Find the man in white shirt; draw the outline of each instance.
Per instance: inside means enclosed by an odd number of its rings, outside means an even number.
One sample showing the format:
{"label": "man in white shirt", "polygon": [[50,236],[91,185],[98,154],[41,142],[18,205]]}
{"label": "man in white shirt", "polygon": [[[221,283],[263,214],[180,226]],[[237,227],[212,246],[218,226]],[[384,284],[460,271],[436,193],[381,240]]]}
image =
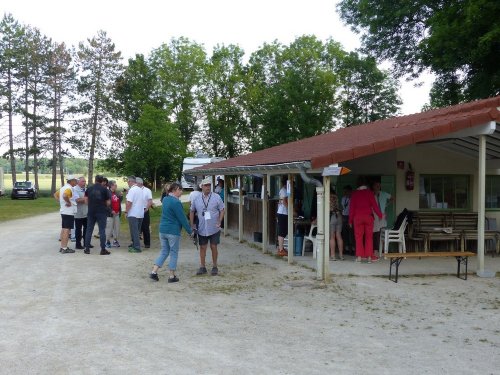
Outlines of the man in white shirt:
{"label": "man in white shirt", "polygon": [[135,176],[130,176],[128,179],[129,190],[126,197],[126,207],[125,214],[127,215],[132,243],[130,247],[129,245],[128,251],[132,253],[141,253],[141,248],[139,235],[144,214],[144,196],[141,188],[137,185]]}
{"label": "man in white shirt", "polygon": [[145,248],[150,248],[151,243],[150,228],[150,216],[149,211],[153,204],[152,197],[152,191],[146,186],[145,186],[142,178],[136,178],[136,182],[138,186],[142,189],[144,202],[145,203],[144,208],[144,215],[143,219],[141,223],[141,229],[140,233],[142,233]]}
{"label": "man in white shirt", "polygon": [[53,195],[60,202],[60,211],[62,222],[60,253],[66,254],[75,252],[75,250],[68,248],[69,235],[71,230],[74,226],[74,216],[77,209],[76,197],[74,193],[73,188],[77,182],[76,178],[72,176],[67,176],[67,183],[58,191]]}
{"label": "man in white shirt", "polygon": [[277,256],[287,256],[288,254],[284,247],[284,240],[288,233],[288,197],[286,185],[287,185],[287,175],[282,178],[282,187],[279,192],[279,200],[277,213],[278,225],[278,249]]}

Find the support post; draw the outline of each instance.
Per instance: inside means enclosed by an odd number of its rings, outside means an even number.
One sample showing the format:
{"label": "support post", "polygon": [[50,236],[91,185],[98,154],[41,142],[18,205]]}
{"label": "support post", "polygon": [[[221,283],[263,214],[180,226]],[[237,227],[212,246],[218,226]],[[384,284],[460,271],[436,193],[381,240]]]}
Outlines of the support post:
{"label": "support post", "polygon": [[329,259],[330,253],[330,200],[330,190],[331,180],[330,176],[323,176],[324,196],[324,239],[325,237],[324,246],[324,260],[323,265],[324,269],[323,271],[325,281],[329,278],[330,270],[330,263]]}
{"label": "support post", "polygon": [[316,238],[317,248],[317,280],[325,280],[324,263],[325,244],[324,231],[324,193],[325,187],[316,187],[317,201],[317,234]]}
{"label": "support post", "polygon": [[238,239],[241,244],[243,241],[243,203],[242,184],[242,180],[241,175],[238,175],[238,183],[239,195],[238,216]]}
{"label": "support post", "polygon": [[228,226],[228,193],[227,180],[225,175],[223,176],[224,182],[224,188],[223,186],[224,194],[224,220],[223,218],[224,226],[223,233],[224,237],[227,236]]}
{"label": "support post", "polygon": [[265,253],[267,252],[268,238],[269,217],[268,210],[269,206],[268,205],[268,175],[263,176],[262,197],[261,195],[262,203],[262,252]]}
{"label": "support post", "polygon": [[288,263],[290,264],[294,262],[294,225],[293,221],[294,217],[294,183],[293,178],[295,177],[291,174],[288,174],[288,178],[290,187],[290,194],[288,197],[288,209],[287,207],[288,213]]}
{"label": "support post", "polygon": [[486,135],[479,135],[479,151],[478,162],[479,166],[478,175],[478,233],[477,254],[478,264],[477,275],[481,277],[495,277],[495,273],[484,269],[484,248],[485,240],[484,242],[485,219],[485,187],[486,165]]}

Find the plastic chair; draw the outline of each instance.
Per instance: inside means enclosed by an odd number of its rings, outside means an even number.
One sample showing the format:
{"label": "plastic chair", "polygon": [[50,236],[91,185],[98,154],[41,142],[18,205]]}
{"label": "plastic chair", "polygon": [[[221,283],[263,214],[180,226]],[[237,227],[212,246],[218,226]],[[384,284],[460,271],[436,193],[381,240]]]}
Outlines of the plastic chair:
{"label": "plastic chair", "polygon": [[313,237],[313,230],[317,228],[317,225],[311,225],[311,227],[308,235],[305,235],[303,240],[302,251],[302,256],[304,256],[305,252],[306,241],[311,241],[313,246],[313,259],[317,258],[316,257],[316,238],[315,234]]}
{"label": "plastic chair", "polygon": [[380,238],[379,249],[383,249],[384,253],[388,254],[389,244],[392,243],[398,243],[399,247],[399,253],[406,253],[405,237],[404,235],[408,222],[406,217],[405,217],[398,230],[393,230],[385,228],[382,228]]}

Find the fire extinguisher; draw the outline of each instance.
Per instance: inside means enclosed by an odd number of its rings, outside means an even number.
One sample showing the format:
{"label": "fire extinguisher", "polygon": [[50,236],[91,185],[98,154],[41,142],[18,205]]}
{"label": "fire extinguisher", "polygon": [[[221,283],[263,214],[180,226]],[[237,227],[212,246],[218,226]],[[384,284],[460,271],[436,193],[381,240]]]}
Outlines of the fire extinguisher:
{"label": "fire extinguisher", "polygon": [[410,191],[414,190],[414,182],[415,174],[410,163],[409,164],[409,169],[406,173],[406,174],[405,182],[406,190]]}

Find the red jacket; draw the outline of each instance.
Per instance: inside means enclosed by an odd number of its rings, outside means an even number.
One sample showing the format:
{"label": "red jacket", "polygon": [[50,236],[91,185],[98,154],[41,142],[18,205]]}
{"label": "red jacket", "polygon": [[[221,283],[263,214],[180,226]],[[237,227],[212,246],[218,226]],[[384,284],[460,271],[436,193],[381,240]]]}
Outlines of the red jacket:
{"label": "red jacket", "polygon": [[349,224],[353,224],[354,218],[358,215],[372,215],[372,212],[375,212],[379,218],[384,217],[375,199],[375,197],[372,191],[368,189],[363,189],[354,191],[351,196],[349,210]]}

